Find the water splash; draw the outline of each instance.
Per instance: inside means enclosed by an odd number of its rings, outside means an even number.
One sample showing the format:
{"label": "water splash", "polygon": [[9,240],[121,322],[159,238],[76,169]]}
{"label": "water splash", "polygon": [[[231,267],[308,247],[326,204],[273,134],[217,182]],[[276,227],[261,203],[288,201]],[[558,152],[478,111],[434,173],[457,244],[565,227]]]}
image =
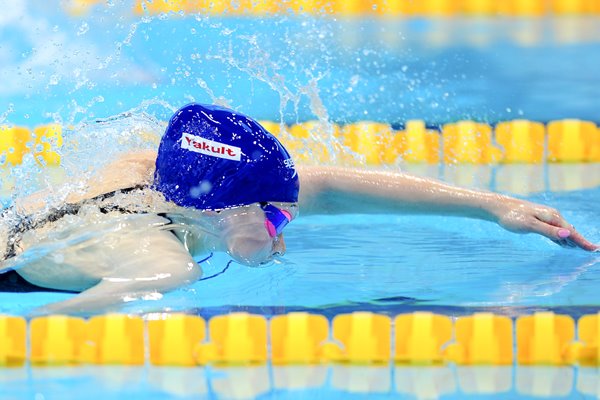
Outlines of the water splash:
{"label": "water splash", "polygon": [[[42,164],[31,154],[25,155],[22,163],[3,171],[2,179],[3,193],[3,203],[11,203],[18,199],[42,190],[48,190],[47,205],[58,204],[70,193],[82,193],[86,188],[86,181],[99,172],[103,166],[126,152],[157,148],[161,136],[165,128],[165,123],[144,111],[156,106],[174,108],[156,101],[147,101],[135,110],[104,119],[82,122],[63,130],[63,146],[57,150],[62,160],[60,167],[47,167]],[[52,190],[62,186],[60,191]]]}

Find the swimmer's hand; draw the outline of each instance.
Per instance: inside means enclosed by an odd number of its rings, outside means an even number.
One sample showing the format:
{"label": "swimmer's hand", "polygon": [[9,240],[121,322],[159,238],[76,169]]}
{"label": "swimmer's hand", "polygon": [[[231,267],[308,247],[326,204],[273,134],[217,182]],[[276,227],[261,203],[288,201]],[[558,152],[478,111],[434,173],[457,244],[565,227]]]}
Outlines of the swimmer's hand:
{"label": "swimmer's hand", "polygon": [[578,247],[588,251],[600,251],[600,246],[594,244],[585,239],[574,227],[565,220],[558,210],[542,205],[521,200],[504,196],[500,196],[494,205],[492,212],[496,218],[497,223],[504,228],[512,232],[521,233],[536,233],[544,236],[561,246],[566,247]]}

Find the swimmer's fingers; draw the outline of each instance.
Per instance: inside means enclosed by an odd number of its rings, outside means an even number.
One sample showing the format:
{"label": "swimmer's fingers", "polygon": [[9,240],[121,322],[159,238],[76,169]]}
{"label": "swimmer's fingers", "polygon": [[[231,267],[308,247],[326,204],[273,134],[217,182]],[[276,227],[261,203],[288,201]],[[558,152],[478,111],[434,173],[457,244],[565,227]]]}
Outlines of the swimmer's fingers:
{"label": "swimmer's fingers", "polygon": [[594,244],[585,239],[585,238],[572,227],[568,230],[570,231],[570,235],[567,240],[573,244],[574,246],[579,247],[587,251],[600,251],[600,246]]}
{"label": "swimmer's fingers", "polygon": [[536,212],[535,216],[538,220],[551,226],[550,230],[554,229],[554,238],[546,235],[548,237],[553,240],[558,240],[559,244],[566,247],[579,247],[588,251],[599,251],[600,247],[588,241],[569,223],[565,219],[558,210],[548,207],[541,207]]}
{"label": "swimmer's fingers", "polygon": [[576,231],[574,227],[569,225],[563,220],[552,221],[558,224],[557,225],[536,219],[532,224],[533,231],[546,237],[558,244],[564,247],[578,247],[588,251],[599,251],[600,247],[586,240],[581,234]]}

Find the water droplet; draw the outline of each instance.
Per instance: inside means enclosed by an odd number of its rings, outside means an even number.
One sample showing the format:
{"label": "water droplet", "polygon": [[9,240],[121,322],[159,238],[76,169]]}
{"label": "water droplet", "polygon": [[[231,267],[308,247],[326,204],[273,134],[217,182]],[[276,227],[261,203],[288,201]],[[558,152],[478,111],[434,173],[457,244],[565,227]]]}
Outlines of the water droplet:
{"label": "water droplet", "polygon": [[48,84],[50,86],[54,86],[58,84],[60,80],[60,76],[56,74],[53,74],[50,78]]}
{"label": "water droplet", "polygon": [[83,22],[79,27],[77,32],[77,36],[80,36],[86,34],[89,30],[89,25],[85,22]]}

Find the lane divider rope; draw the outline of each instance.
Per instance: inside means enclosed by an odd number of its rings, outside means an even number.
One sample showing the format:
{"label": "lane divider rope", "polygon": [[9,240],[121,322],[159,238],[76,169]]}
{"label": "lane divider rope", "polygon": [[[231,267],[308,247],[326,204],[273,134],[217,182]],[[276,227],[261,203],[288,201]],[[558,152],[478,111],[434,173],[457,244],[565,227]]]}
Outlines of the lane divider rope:
{"label": "lane divider rope", "polygon": [[28,322],[22,317],[0,316],[0,366],[22,365],[28,361],[34,365],[96,364],[141,365],[146,362],[145,349],[149,349],[147,360],[154,365],[194,366],[199,365],[250,365],[270,362],[274,365],[329,364],[381,365],[390,363],[419,366],[453,363],[459,365],[541,365],[555,366],[574,365],[600,366],[600,313],[582,316],[578,322],[577,341],[575,320],[571,316],[544,312],[518,317],[514,323],[511,318],[490,313],[477,313],[456,318],[425,312],[398,315],[393,318],[384,315],[361,311],[337,315],[330,322],[322,315],[298,312],[266,318],[260,315],[237,313],[214,316],[207,321],[198,316],[182,314],[162,314],[156,319],[120,314],[101,315],[86,319],[59,315],[35,318]]}
{"label": "lane divider rope", "polygon": [[[493,125],[472,121],[460,121],[430,128],[421,120],[410,120],[397,129],[386,123],[363,121],[343,125],[310,121],[289,126],[270,121],[260,121],[265,128],[279,138],[297,161],[354,165],[392,165],[400,162],[434,164],[442,162],[446,164],[475,164],[479,165],[520,163],[539,164],[544,162],[561,163],[600,162],[600,128],[593,122],[574,119],[550,121],[546,124],[525,120],[506,121]],[[41,165],[60,165],[60,149],[63,144],[63,129],[60,125],[50,124],[36,127],[32,133],[28,127],[0,125],[0,166],[19,165],[27,154],[31,154]]]}
{"label": "lane divider rope", "polygon": [[[285,1],[269,0],[137,0],[132,11],[138,15],[154,15],[164,13],[201,13],[214,16],[224,15],[229,16],[259,16],[301,14],[346,16],[355,17],[374,16],[378,17],[395,16],[424,17],[483,16],[495,17],[501,16],[537,17],[547,15],[600,15],[600,3],[595,0],[506,0],[502,1],[486,0],[421,0],[417,1],[393,0],[291,0]],[[106,0],[71,0],[64,5],[71,15],[79,16],[87,14],[95,7],[106,4]]]}

